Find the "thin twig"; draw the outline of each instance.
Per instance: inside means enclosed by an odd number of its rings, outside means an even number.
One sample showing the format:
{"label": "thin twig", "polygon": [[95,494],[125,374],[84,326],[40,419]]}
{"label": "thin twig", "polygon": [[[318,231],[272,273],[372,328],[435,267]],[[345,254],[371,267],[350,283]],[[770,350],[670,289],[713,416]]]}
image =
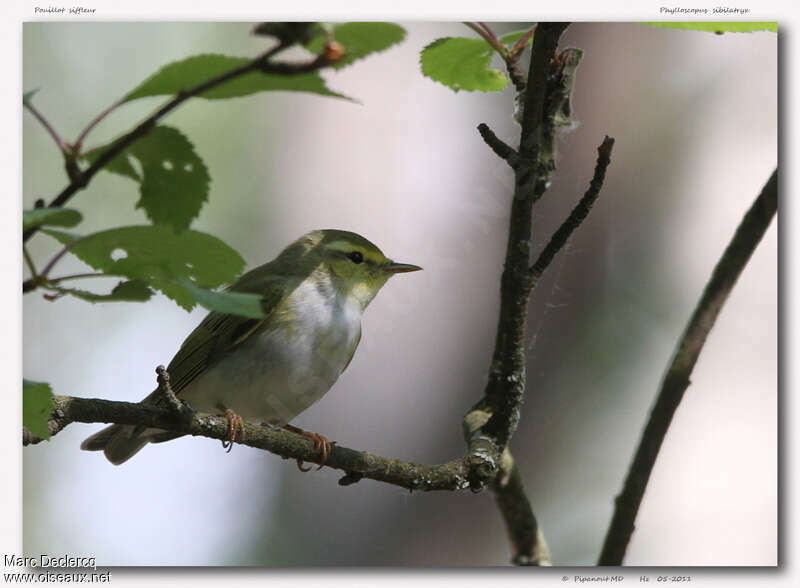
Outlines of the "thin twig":
{"label": "thin twig", "polygon": [[81,273],[71,274],[54,278],[50,278],[48,277],[46,281],[50,284],[56,284],[62,281],[78,279],[82,279],[100,277],[114,277],[112,274],[108,274],[100,272],[87,272],[85,273]]}
{"label": "thin twig", "polygon": [[158,390],[167,405],[175,414],[180,415],[188,419],[191,414],[191,409],[180,400],[176,395],[171,386],[169,374],[163,364],[156,367]]}
{"label": "thin twig", "polygon": [[529,271],[531,278],[531,288],[534,288],[539,278],[555,256],[565,244],[571,235],[580,225],[587,216],[598,197],[604,181],[606,171],[610,163],[610,156],[614,143],[614,139],[607,136],[598,148],[598,156],[593,176],[589,187],[580,201],[575,207],[567,218],[554,234]]}
{"label": "thin twig", "polygon": [[34,280],[38,278],[38,273],[35,267],[35,265],[26,246],[23,243],[22,251],[23,249],[23,255],[29,270],[31,274],[31,279]]}
{"label": "thin twig", "polygon": [[714,270],[679,342],[675,353],[662,381],[659,393],[631,465],[622,491],[616,498],[614,512],[599,559],[599,565],[618,566],[622,564],[632,534],[637,513],[658,454],[675,412],[690,382],[690,376],[705,342],[730,292],[771,222],[777,210],[777,168],[744,217]]}
{"label": "thin twig", "polygon": [[498,49],[499,52],[505,57],[507,50],[503,42],[499,39],[491,28],[484,22],[479,21],[477,24],[484,29],[486,33],[490,41],[489,41],[492,46]]}
{"label": "thin twig", "polygon": [[122,104],[122,101],[117,101],[103,111],[91,121],[78,137],[74,144],[74,149],[78,152],[80,152],[83,142],[91,131],[112,112]]}
{"label": "thin twig", "polygon": [[31,103],[24,103],[24,107],[27,108],[42,125],[50,135],[64,156],[69,152],[69,148],[50,124],[38,111]]}
{"label": "thin twig", "polygon": [[484,123],[480,123],[477,128],[483,139],[499,157],[503,159],[513,168],[518,164],[518,155],[515,149],[514,149],[498,138],[496,134]]}
{"label": "thin twig", "polygon": [[[201,94],[226,82],[255,71],[285,75],[293,75],[313,71],[329,64],[328,58],[322,55],[309,62],[295,64],[287,63],[270,63],[268,59],[286,47],[279,44],[249,62],[189,89],[179,93],[133,129],[115,142],[110,148],[106,150],[85,170],[79,173],[53,200],[48,206],[53,207],[63,206],[75,193],[86,187],[94,175],[115,157],[138,139],[146,135],[162,117],[190,98]],[[23,232],[23,242],[27,241],[39,228],[35,227]]]}
{"label": "thin twig", "polygon": [[39,284],[46,281],[49,273],[58,261],[74,246],[84,238],[80,237],[70,242],[54,255],[51,259],[45,266],[39,275],[23,282],[23,294],[36,289]]}
{"label": "thin twig", "polygon": [[511,58],[515,56],[522,51],[528,42],[530,38],[534,33],[538,25],[534,25],[513,45],[509,53]]}
{"label": "thin twig", "polygon": [[463,24],[470,28],[479,35],[491,46],[499,53],[502,55],[503,53],[503,47],[496,42],[496,36],[494,40],[485,30],[484,30],[475,23],[471,22],[463,22]]}

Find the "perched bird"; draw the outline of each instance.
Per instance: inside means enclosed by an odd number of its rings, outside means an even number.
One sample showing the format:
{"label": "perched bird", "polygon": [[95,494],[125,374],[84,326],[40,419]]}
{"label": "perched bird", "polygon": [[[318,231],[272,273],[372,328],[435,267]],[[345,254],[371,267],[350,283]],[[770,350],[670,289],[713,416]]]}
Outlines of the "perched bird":
{"label": "perched bird", "polygon": [[[229,427],[229,450],[238,433],[245,434],[242,417],[280,426],[310,437],[321,452],[323,464],[330,450],[330,443],[322,436],[292,427],[289,422],[317,401],[327,392],[350,363],[361,336],[361,317],[368,304],[393,274],[421,270],[417,265],[397,263],[386,257],[378,247],[360,235],[345,230],[313,230],[292,243],[273,260],[242,275],[228,291],[261,294],[265,317],[257,319],[211,312],[187,338],[167,368],[172,390],[193,409],[201,412],[225,414]],[[126,461],[148,443],[159,443],[179,437],[180,433],[132,425],[112,425],[87,438],[80,448],[91,451],[103,450],[110,463],[117,465]],[[159,405],[167,401],[158,389],[142,401],[146,404]]]}

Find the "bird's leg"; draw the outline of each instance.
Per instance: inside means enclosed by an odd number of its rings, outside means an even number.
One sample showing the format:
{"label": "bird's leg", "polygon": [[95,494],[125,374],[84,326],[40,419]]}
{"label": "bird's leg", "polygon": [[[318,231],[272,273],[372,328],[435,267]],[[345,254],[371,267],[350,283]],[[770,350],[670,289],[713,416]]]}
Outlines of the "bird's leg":
{"label": "bird's leg", "polygon": [[228,439],[222,441],[223,448],[227,448],[228,453],[231,451],[238,432],[240,432],[241,441],[246,440],[246,433],[242,417],[230,409],[226,408],[222,405],[218,405],[218,408],[223,409],[225,417],[228,423]]}
{"label": "bird's leg", "polygon": [[[321,461],[317,469],[321,469],[325,464],[331,452],[331,443],[327,438],[317,433],[312,433],[288,424],[283,426],[284,429],[301,435],[309,438],[313,441],[315,450],[319,450],[321,454]],[[307,472],[311,470],[311,467],[305,468],[303,466],[303,460],[297,459],[298,468],[303,472]]]}

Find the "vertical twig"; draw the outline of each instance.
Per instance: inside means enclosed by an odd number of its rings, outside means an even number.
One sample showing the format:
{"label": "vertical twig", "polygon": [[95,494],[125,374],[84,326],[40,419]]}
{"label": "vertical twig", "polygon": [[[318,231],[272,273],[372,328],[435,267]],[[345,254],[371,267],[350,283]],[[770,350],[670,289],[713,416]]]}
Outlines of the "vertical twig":
{"label": "vertical twig", "polygon": [[[514,170],[515,180],[504,269],[501,280],[501,306],[493,357],[484,396],[464,418],[465,436],[474,458],[470,463],[468,479],[474,491],[489,479],[514,550],[513,563],[520,565],[549,565],[550,559],[547,547],[522,482],[522,476],[514,462],[507,445],[516,428],[526,383],[525,364],[525,342],[527,318],[527,306],[533,280],[529,267],[533,205],[545,191],[554,169],[553,146],[542,143],[554,141],[552,108],[545,108],[549,96],[565,79],[561,76],[549,77],[551,63],[560,37],[568,23],[541,23],[534,38],[533,53],[527,78],[531,82],[526,90],[519,152],[501,141],[484,123],[477,128],[485,142]],[[481,452],[473,451],[479,445]]]}
{"label": "vertical twig", "polygon": [[[561,34],[567,28],[567,23],[540,23],[534,38],[533,52],[528,75],[529,83],[524,107],[518,163],[515,168],[515,188],[512,202],[504,270],[501,279],[501,305],[494,351],[485,397],[492,416],[484,427],[484,433],[494,439],[499,449],[505,447],[516,429],[525,386],[525,339],[527,320],[527,307],[530,288],[529,264],[533,204],[545,191],[553,171],[552,147],[542,149],[543,127],[553,123],[544,120],[544,108],[547,91],[547,74]],[[539,159],[540,151],[550,155],[544,160]]]}
{"label": "vertical twig", "polygon": [[690,376],[709,333],[730,292],[777,211],[777,168],[744,217],[714,270],[681,338],[661,384],[660,391],[630,468],[622,491],[616,498],[614,512],[599,559],[599,565],[617,566],[622,564],[630,539],[635,527],[634,523],[657,456],[675,412],[690,382]]}
{"label": "vertical twig", "polygon": [[497,504],[503,518],[514,553],[512,560],[513,564],[523,566],[551,566],[549,550],[525,490],[522,476],[507,447],[503,455],[500,475],[496,479],[492,487]]}

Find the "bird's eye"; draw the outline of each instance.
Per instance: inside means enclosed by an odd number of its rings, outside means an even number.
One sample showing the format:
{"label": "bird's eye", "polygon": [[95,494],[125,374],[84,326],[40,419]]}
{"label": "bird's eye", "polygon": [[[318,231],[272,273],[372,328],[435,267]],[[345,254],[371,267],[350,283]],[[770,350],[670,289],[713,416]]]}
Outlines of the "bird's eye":
{"label": "bird's eye", "polygon": [[359,264],[363,262],[363,254],[359,251],[354,251],[350,253],[347,256],[350,260],[356,264]]}

